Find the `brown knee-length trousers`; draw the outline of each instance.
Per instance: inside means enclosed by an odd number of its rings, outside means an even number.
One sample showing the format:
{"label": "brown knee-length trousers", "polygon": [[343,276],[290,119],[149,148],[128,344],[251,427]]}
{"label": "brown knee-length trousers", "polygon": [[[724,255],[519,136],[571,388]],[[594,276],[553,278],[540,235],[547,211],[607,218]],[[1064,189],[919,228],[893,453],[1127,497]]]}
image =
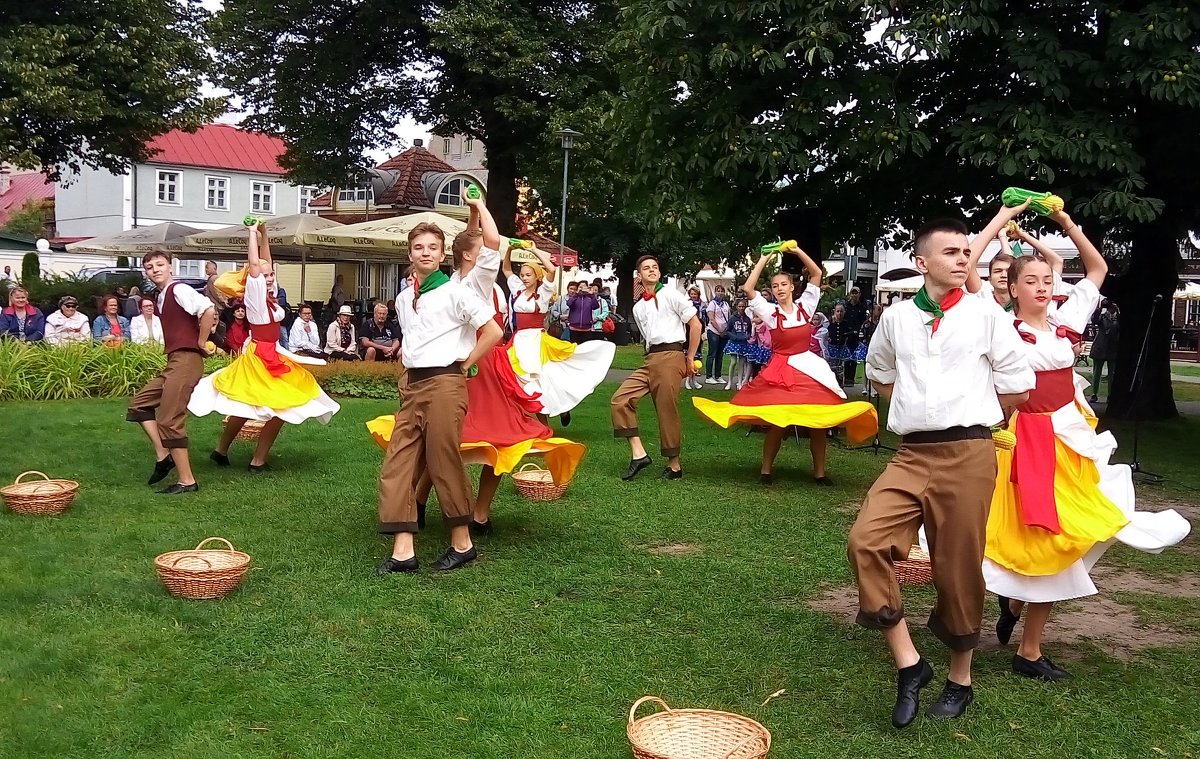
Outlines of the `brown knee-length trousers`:
{"label": "brown knee-length trousers", "polygon": [[162,445],[168,449],[189,447],[186,428],[187,408],[192,393],[203,375],[204,358],[200,353],[188,350],[179,350],[168,354],[166,367],[133,396],[128,406],[126,420],[139,423],[156,420]]}
{"label": "brown knee-length trousers", "polygon": [[379,486],[379,533],[417,532],[415,486],[420,475],[427,471],[438,493],[444,523],[450,526],[466,525],[471,519],[474,506],[473,495],[459,448],[467,406],[465,378],[457,371],[414,381],[410,380],[403,390],[403,403],[395,418],[395,425],[381,470]]}
{"label": "brown knee-length trousers", "polygon": [[680,456],[682,444],[682,427],[678,404],[685,368],[686,359],[679,345],[674,345],[659,351],[660,346],[654,346],[645,359],[645,363],[624,381],[612,397],[610,406],[614,437],[627,438],[639,436],[637,405],[648,393],[652,396],[659,424],[660,450],[664,457]]}
{"label": "brown knee-length trousers", "polygon": [[905,443],[869,491],[850,534],[848,553],[857,577],[859,592],[858,624],[871,628],[890,629],[904,618],[903,602],[894,570],[894,561],[907,558],[922,523],[926,532],[937,600],[928,622],[929,629],[953,651],[972,650],[978,643],[985,593],[982,570],[988,514],[997,471],[994,443],[988,438],[931,443]]}

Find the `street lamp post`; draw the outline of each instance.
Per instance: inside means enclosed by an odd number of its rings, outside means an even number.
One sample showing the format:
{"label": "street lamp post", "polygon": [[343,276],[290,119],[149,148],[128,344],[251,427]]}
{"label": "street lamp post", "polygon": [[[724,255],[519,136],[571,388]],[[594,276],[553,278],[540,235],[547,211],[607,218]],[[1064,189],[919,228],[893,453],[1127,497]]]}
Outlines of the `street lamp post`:
{"label": "street lamp post", "polygon": [[[582,136],[582,133],[567,128],[558,131],[564,153],[563,181],[559,244],[560,248],[560,266],[565,272],[565,239],[569,162],[569,155],[574,146],[575,139]],[[561,297],[563,277],[559,275],[556,279],[556,288]]]}

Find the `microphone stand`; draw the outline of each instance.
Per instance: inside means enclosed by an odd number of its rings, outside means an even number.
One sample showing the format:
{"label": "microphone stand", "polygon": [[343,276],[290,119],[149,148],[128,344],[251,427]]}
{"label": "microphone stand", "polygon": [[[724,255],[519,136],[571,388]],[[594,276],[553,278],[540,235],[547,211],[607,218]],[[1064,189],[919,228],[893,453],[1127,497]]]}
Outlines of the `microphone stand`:
{"label": "microphone stand", "polygon": [[[882,443],[879,431],[882,428],[877,428],[874,439],[869,447],[875,455],[879,454],[880,450],[885,450],[897,453],[898,449]],[[876,411],[877,419],[882,419],[880,404],[881,395],[870,386],[869,381],[865,379],[870,396],[873,396],[873,400]]]}
{"label": "microphone stand", "polygon": [[[1142,401],[1142,387],[1144,379],[1144,363],[1148,349],[1148,343],[1157,309],[1163,298],[1163,294],[1157,294],[1153,300],[1150,315],[1139,353],[1130,387],[1133,398],[1130,406],[1133,410],[1136,404]],[[1166,478],[1162,475],[1150,471],[1143,468],[1140,462],[1138,453],[1139,449],[1140,426],[1142,414],[1135,410],[1134,421],[1132,460],[1129,464],[1134,478],[1139,478],[1151,484],[1162,484]]]}

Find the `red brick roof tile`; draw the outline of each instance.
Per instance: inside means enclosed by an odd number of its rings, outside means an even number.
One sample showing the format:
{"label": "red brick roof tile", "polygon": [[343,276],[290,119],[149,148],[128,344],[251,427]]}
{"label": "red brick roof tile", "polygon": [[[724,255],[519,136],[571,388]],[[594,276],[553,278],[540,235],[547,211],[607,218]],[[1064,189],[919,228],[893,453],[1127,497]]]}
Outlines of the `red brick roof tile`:
{"label": "red brick roof tile", "polygon": [[11,175],[9,190],[0,196],[0,226],[7,222],[11,215],[22,208],[29,201],[48,201],[55,198],[55,185],[47,180],[45,176],[39,172]]}
{"label": "red brick roof tile", "polygon": [[152,154],[149,163],[191,166],[279,175],[285,173],[278,160],[287,151],[283,139],[262,133],[243,130],[231,125],[221,124],[208,124],[193,133],[174,130],[151,140],[147,145]]}

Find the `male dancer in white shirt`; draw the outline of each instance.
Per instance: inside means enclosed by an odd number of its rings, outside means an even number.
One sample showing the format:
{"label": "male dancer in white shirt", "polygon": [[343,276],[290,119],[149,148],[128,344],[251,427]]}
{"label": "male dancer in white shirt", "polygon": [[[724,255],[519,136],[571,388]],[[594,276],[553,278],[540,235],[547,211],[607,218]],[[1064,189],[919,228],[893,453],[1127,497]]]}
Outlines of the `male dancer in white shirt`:
{"label": "male dancer in white shirt", "polygon": [[647,393],[652,396],[659,422],[661,454],[669,460],[662,477],[679,480],[683,475],[681,466],[682,426],[677,406],[683,378],[698,375],[695,364],[700,338],[700,322],[695,308],[685,294],[673,287],[664,287],[659,264],[655,257],[646,255],[638,259],[635,269],[637,282],[642,285],[642,293],[633,307],[633,315],[643,338],[647,352],[644,365],[627,378],[612,397],[610,408],[615,437],[628,439],[631,447],[631,463],[621,479],[629,481],[652,463],[640,439],[636,406]]}
{"label": "male dancer in white shirt", "polygon": [[[938,598],[927,625],[951,651],[950,669],[943,693],[928,709],[929,716],[960,717],[972,701],[971,658],[979,637],[985,593],[982,569],[988,513],[997,467],[990,426],[1003,421],[1004,409],[1021,403],[1036,383],[1008,314],[979,298],[963,296],[973,254],[964,224],[956,219],[927,222],[915,235],[915,264],[926,282],[915,298],[886,308],[871,343],[866,362],[867,377],[890,405],[888,429],[902,436],[902,446],[868,493],[849,537],[849,556],[855,570],[859,591],[858,624],[883,631],[898,668],[896,701],[891,720],[897,728],[911,724],[919,708],[919,691],[933,679],[933,670],[915,649],[908,630],[893,561],[905,558],[924,524]],[[1001,227],[1024,207],[1002,210],[975,241],[985,246]]]}

